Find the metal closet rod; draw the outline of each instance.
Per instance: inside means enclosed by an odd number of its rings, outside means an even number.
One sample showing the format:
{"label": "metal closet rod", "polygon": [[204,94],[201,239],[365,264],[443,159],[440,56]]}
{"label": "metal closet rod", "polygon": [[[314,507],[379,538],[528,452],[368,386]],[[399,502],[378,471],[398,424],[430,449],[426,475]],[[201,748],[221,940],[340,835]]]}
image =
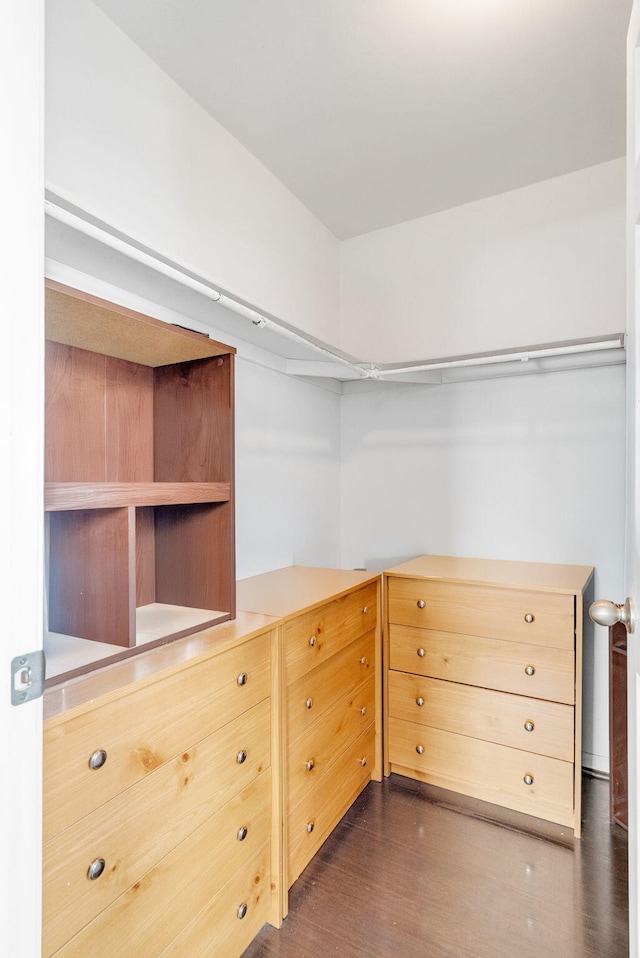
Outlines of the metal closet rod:
{"label": "metal closet rod", "polygon": [[255,309],[219,290],[206,279],[129,237],[103,221],[94,218],[58,197],[48,190],[45,200],[45,212],[54,219],[201,294],[251,321],[254,327],[272,331],[323,356],[325,360],[346,367],[360,378],[379,381],[394,376],[459,367],[520,361],[624,347],[624,333],[587,340],[578,340],[490,353],[481,353],[401,366],[383,368],[377,365],[354,362],[315,341],[264,315]]}

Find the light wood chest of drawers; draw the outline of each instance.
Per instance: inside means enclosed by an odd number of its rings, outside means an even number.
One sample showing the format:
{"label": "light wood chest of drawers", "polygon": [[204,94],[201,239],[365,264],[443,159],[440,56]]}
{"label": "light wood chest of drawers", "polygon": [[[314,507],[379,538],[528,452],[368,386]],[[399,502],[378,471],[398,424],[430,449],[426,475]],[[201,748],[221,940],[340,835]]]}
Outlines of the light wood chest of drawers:
{"label": "light wood chest of drawers", "polygon": [[573,829],[576,836],[580,835],[582,659],[583,603],[594,570],[584,567],[423,556],[387,571],[384,576],[387,616],[385,651],[387,666],[385,772],[395,772]]}
{"label": "light wood chest of drawers", "polygon": [[280,816],[278,781],[279,706],[272,696],[277,656],[277,633],[268,617],[242,615],[236,620],[50,691],[45,697],[43,861],[43,955],[63,958],[91,954],[121,958],[125,954],[153,956],[240,955],[264,923],[280,924],[279,898]]}
{"label": "light wood chest of drawers", "polygon": [[363,572],[292,567],[238,582],[238,607],[280,617],[284,727],[283,731],[284,859],[285,888],[290,887],[370,779],[382,779],[381,716],[381,642],[379,616],[380,578]]}

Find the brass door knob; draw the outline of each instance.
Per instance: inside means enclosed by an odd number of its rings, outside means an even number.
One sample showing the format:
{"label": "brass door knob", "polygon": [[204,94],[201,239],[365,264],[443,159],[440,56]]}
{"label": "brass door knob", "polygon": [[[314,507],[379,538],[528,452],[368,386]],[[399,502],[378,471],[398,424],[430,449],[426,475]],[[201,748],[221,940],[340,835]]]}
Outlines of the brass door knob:
{"label": "brass door knob", "polygon": [[606,600],[599,600],[591,604],[589,611],[589,615],[593,622],[609,628],[619,622],[624,625],[628,633],[633,633],[635,625],[635,618],[632,600],[628,596],[624,604],[619,604]]}

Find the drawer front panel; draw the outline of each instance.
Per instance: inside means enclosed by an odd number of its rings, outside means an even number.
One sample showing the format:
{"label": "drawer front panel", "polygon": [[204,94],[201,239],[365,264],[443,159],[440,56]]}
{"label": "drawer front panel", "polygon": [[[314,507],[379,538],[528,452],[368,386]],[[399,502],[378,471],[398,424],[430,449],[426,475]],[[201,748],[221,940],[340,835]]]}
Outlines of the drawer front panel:
{"label": "drawer front panel", "polygon": [[[398,719],[390,719],[389,726],[390,758],[392,771],[408,774],[417,773],[417,777],[432,784],[570,827],[574,824],[573,801],[574,773],[573,764],[437,729],[428,728]],[[525,776],[531,776],[532,784],[525,784]]]}
{"label": "drawer front panel", "polygon": [[[289,813],[288,886],[292,885],[338,822],[370,779],[375,759],[375,730],[372,724],[348,749],[339,756],[329,770]],[[366,765],[361,764],[366,758]]]}
{"label": "drawer front panel", "polygon": [[456,682],[569,704],[575,702],[574,655],[572,650],[554,649],[492,639],[398,626],[390,626],[390,665],[393,670],[417,673]]}
{"label": "drawer front panel", "polygon": [[[48,950],[53,951],[140,878],[190,832],[270,766],[270,703],[267,699],[160,768],[153,774],[91,813],[66,831],[45,844],[43,851],[43,919],[48,935]],[[88,880],[88,866],[99,858],[105,861],[104,871],[97,880]],[[246,760],[238,761],[241,752],[246,753]]]}
{"label": "drawer front panel", "polygon": [[335,703],[337,692],[348,695],[354,692],[362,683],[365,678],[374,674],[375,660],[375,631],[370,631],[321,665],[301,677],[287,689],[287,722],[288,736],[290,744],[307,734],[309,730]]}
{"label": "drawer front panel", "polygon": [[329,602],[318,609],[301,615],[284,625],[286,681],[288,685],[316,666],[324,662],[360,636],[374,629],[377,623],[377,605],[378,587],[375,582],[339,599]]}
{"label": "drawer front panel", "polygon": [[[83,958],[94,953],[98,941],[100,958],[120,958],[125,954],[145,956],[158,955],[210,901],[239,868],[251,868],[250,860],[269,840],[271,817],[271,771],[267,770],[200,826],[148,871],[145,875],[80,931],[56,954],[56,958]],[[240,840],[241,829],[246,829],[246,836]],[[44,956],[51,955],[49,948],[43,951]]]}
{"label": "drawer front panel", "polygon": [[439,581],[391,577],[388,581],[389,619],[391,623],[476,636],[483,636],[535,645],[573,650],[574,646],[574,597],[570,595],[513,590]]}
{"label": "drawer front panel", "polygon": [[336,755],[340,753],[370,725],[374,717],[375,695],[374,677],[372,676],[354,692],[340,698],[305,735],[288,748],[288,799],[290,808],[296,805],[324,774],[335,760]]}
{"label": "drawer front panel", "polygon": [[[270,695],[270,632],[143,688],[132,687],[132,692],[100,707],[64,721],[45,722],[44,743],[44,794],[43,825],[45,841],[179,754],[185,747],[198,741]],[[101,750],[106,752],[106,762],[98,769],[90,769],[90,757]]]}
{"label": "drawer front panel", "polygon": [[160,954],[159,958],[209,958],[214,955],[223,958],[239,958],[265,922],[269,920],[271,904],[270,873],[270,847],[268,843],[245,867],[241,868],[227,884],[168,947]]}
{"label": "drawer front panel", "polygon": [[389,672],[389,714],[396,718],[556,758],[566,762],[574,762],[574,710],[572,706],[462,685],[431,678],[398,672]]}

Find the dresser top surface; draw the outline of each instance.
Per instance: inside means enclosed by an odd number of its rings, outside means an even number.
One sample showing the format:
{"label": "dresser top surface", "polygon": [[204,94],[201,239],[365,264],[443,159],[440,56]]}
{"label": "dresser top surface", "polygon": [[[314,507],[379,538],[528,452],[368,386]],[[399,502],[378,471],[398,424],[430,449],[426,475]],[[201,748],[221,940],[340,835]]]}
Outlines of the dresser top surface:
{"label": "dresser top surface", "polygon": [[585,589],[594,572],[592,567],[584,566],[444,556],[423,555],[386,570],[385,574],[392,576],[430,578],[450,581],[567,593],[580,593]]}
{"label": "dresser top surface", "polygon": [[237,609],[285,618],[299,614],[322,603],[338,597],[356,587],[377,581],[379,576],[366,571],[298,566],[291,566],[237,581]]}
{"label": "dresser top surface", "polygon": [[44,719],[54,720],[56,716],[62,716],[72,709],[91,706],[98,697],[104,702],[109,697],[118,697],[130,684],[152,682],[237,646],[246,641],[277,626],[277,617],[239,612],[235,619],[170,642],[132,657],[78,677],[67,680],[46,690],[44,697]]}

